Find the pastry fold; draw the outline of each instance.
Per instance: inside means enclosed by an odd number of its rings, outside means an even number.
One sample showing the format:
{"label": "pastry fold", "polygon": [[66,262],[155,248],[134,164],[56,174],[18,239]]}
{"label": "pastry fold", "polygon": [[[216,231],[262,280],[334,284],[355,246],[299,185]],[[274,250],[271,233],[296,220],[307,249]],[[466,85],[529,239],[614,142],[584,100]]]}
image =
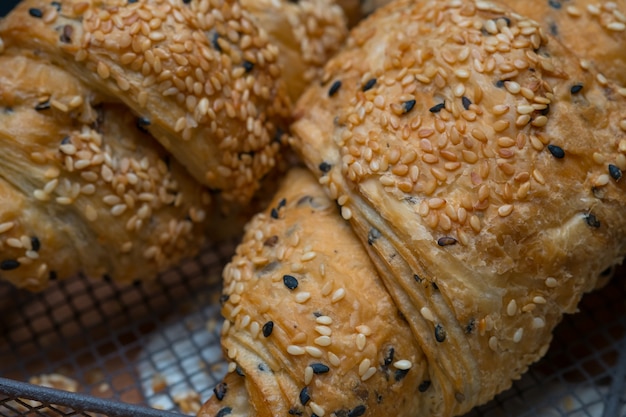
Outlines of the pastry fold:
{"label": "pastry fold", "polygon": [[204,242],[204,223],[213,206],[211,197],[157,142],[142,130],[143,126],[121,104],[101,103],[101,98],[64,70],[22,50],[18,55],[0,54],[0,226],[0,276],[19,287],[35,290],[43,289],[50,280],[66,278],[81,273],[91,277],[108,277],[122,283],[154,278],[157,273],[196,253]]}

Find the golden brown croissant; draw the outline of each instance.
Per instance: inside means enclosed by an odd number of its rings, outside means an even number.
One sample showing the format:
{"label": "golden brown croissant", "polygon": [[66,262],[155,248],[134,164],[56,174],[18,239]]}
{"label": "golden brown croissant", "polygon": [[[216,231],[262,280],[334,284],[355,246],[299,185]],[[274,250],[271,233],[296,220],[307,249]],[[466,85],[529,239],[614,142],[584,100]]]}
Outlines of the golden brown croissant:
{"label": "golden brown croissant", "polygon": [[[557,42],[535,22],[495,3],[469,0],[400,0],[379,10],[351,33],[347,47],[326,65],[323,85],[313,85],[297,103],[293,145],[367,251],[378,277],[356,246],[343,243],[350,235],[333,212],[308,180],[291,177],[270,208],[251,223],[245,238],[225,272],[223,345],[233,369],[199,415],[268,416],[291,414],[310,416],[447,416],[460,415],[504,390],[547,350],[553,329],[564,313],[573,312],[584,293],[593,289],[602,270],[620,262],[626,251],[626,198],[622,173],[626,166],[626,105],[611,83],[599,84],[595,72],[580,67],[578,58]],[[316,201],[312,208],[303,208],[298,202]],[[379,291],[378,278],[393,301]],[[394,331],[403,336],[390,343]]]}
{"label": "golden brown croissant", "polygon": [[164,269],[197,252],[204,239],[204,220],[211,208],[209,194],[148,135],[141,131],[136,118],[119,104],[100,104],[98,96],[62,69],[24,52],[17,56],[0,55],[0,210],[0,276],[18,286],[34,290],[43,289],[50,279],[71,277],[79,272],[92,277],[107,276],[121,282],[151,278]]}
{"label": "golden brown croissant", "polygon": [[147,0],[143,1],[111,0],[65,0],[51,3],[46,0],[24,0],[0,25],[0,35],[6,48],[17,46],[31,49],[60,65],[106,96],[121,101],[146,121],[146,129],[185,166],[198,181],[222,193],[225,201],[242,204],[247,202],[259,186],[259,180],[273,168],[291,105],[287,94],[297,98],[305,82],[311,81],[332,52],[338,48],[346,34],[345,21],[341,9],[326,0],[304,0],[296,6],[285,0],[261,3],[272,9],[266,10],[255,2],[234,0],[220,1]]}

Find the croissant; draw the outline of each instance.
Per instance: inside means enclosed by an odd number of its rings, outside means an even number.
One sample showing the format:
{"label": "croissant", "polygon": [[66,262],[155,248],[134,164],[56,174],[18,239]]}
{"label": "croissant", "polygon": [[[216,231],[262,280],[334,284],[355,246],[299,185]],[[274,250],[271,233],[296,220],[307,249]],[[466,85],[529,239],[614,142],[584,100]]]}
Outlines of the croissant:
{"label": "croissant", "polygon": [[0,54],[0,155],[0,252],[0,275],[17,286],[33,290],[43,289],[49,280],[65,278],[80,272],[93,277],[105,276],[123,282],[150,278],[184,258],[195,254],[204,241],[204,222],[212,208],[212,197],[142,129],[142,125],[120,104],[100,103],[100,97],[62,69],[23,51],[18,55]]}
{"label": "croissant", "polygon": [[330,54],[338,48],[346,34],[345,19],[342,10],[328,0],[305,0],[296,6],[285,0],[261,3],[276,10],[265,10],[254,2],[242,0],[212,1],[154,0],[138,1],[116,0],[65,0],[50,3],[46,0],[24,0],[0,24],[0,35],[4,50],[16,47],[29,49],[61,66],[111,100],[121,101],[144,121],[144,126],[197,180],[221,194],[224,201],[233,205],[245,205],[259,187],[260,180],[273,168],[291,106],[289,95],[295,98],[303,88],[303,83],[312,81]]}
{"label": "croissant", "polygon": [[249,224],[244,239],[224,273],[223,313],[225,318],[222,342],[231,370],[198,415],[203,416],[450,416],[462,414],[504,390],[548,350],[553,329],[565,313],[574,312],[583,294],[596,288],[601,272],[622,261],[626,248],[626,217],[623,172],[626,167],[626,108],[613,83],[599,84],[594,70],[581,68],[578,58],[543,31],[538,23],[494,2],[463,0],[399,0],[377,11],[352,31],[346,47],[327,64],[322,85],[312,85],[297,102],[292,144],[327,196],[304,174],[291,173],[270,207]]}

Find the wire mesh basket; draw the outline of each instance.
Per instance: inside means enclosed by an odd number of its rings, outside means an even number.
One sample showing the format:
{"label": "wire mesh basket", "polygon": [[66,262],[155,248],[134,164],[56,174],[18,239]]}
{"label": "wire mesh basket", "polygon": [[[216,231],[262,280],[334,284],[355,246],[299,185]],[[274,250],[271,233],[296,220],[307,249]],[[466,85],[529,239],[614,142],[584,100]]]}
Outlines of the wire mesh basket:
{"label": "wire mesh basket", "polygon": [[[7,284],[0,284],[0,388],[0,416],[32,415],[59,416],[177,416],[195,413],[227,370],[219,344],[220,315],[219,304],[221,269],[231,256],[235,243],[208,246],[199,256],[164,274],[152,283],[124,286],[104,281],[94,281],[80,277],[57,283],[42,294],[33,294],[15,289]],[[585,297],[577,314],[566,318],[557,329],[552,347],[544,359],[532,367],[525,376],[493,401],[472,411],[467,417],[526,416],[625,417],[626,410],[626,269],[619,271],[606,287]]]}

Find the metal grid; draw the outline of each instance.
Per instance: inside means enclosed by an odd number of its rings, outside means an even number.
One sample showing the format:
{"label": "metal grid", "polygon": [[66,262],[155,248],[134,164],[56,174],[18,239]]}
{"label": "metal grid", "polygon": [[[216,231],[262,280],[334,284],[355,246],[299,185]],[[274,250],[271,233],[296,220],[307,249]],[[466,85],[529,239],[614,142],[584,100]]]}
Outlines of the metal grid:
{"label": "metal grid", "polygon": [[[0,283],[0,394],[0,416],[69,416],[80,415],[168,417],[184,414],[194,414],[200,404],[212,395],[212,389],[226,371],[219,343],[219,302],[221,269],[233,252],[234,242],[206,248],[200,256],[163,275],[153,283],[122,287],[106,281],[93,281],[81,277],[57,283],[44,293],[31,294]],[[545,359],[533,366],[525,376],[493,401],[472,411],[467,417],[533,416],[558,417],[626,417],[626,269],[619,271],[607,287],[585,297],[581,305],[581,312],[566,319],[557,329],[552,347]],[[77,391],[73,393],[39,387],[28,382]]]}

